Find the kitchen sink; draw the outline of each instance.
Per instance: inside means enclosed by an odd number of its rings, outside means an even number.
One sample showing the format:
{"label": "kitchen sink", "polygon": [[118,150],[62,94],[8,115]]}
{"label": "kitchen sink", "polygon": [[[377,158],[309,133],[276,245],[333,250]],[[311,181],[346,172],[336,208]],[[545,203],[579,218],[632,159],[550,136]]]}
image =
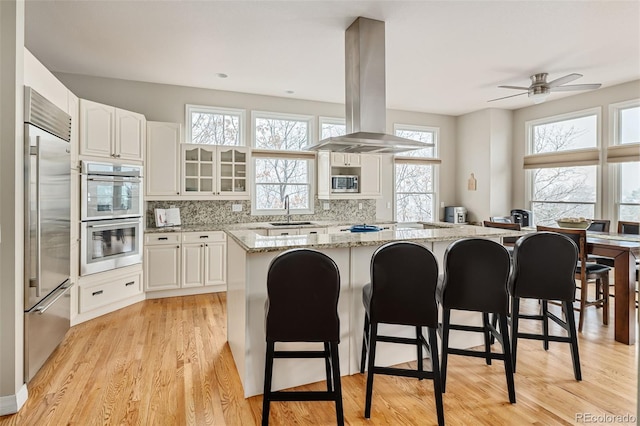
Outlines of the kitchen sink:
{"label": "kitchen sink", "polygon": [[314,223],[310,222],[296,222],[292,221],[290,222],[274,222],[270,223],[270,225],[275,226],[290,226],[307,225],[311,225]]}

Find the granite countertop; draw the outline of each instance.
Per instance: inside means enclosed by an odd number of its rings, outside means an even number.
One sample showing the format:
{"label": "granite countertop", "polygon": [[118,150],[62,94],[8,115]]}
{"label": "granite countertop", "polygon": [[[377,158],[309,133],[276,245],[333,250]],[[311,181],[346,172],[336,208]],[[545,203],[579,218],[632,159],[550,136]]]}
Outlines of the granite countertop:
{"label": "granite countertop", "polygon": [[[350,226],[356,224],[352,221],[309,221],[310,223],[305,225],[297,224],[297,221],[293,221],[291,224],[275,226],[267,222],[253,222],[229,224],[197,224],[176,226],[164,227],[146,227],[144,233],[188,232],[205,232],[216,231],[239,230],[282,229],[305,228],[312,228],[338,226]],[[373,222],[368,222],[367,225],[372,225],[393,224],[393,221],[377,221]],[[283,221],[278,223],[285,223]]]}
{"label": "granite countertop", "polygon": [[227,234],[249,253],[277,251],[304,247],[325,249],[334,248],[379,245],[395,241],[407,241],[428,242],[451,241],[467,237],[484,237],[489,238],[518,236],[525,235],[526,232],[483,227],[470,225],[438,226],[438,224],[434,224],[428,229],[421,229],[403,228],[395,230],[385,230],[377,232],[353,233],[349,232],[330,234],[294,235],[280,236],[262,236],[246,229],[227,229]]}

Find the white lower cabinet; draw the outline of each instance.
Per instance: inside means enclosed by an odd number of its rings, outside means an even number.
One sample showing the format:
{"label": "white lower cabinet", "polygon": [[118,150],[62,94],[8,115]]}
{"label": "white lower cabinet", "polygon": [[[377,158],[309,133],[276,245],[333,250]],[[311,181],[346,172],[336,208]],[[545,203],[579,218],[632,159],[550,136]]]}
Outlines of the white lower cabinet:
{"label": "white lower cabinet", "polygon": [[226,234],[220,230],[211,232],[153,233],[145,234],[145,291],[185,289],[226,284]]}
{"label": "white lower cabinet", "polygon": [[[142,283],[142,271],[139,264],[131,267],[80,277],[78,291],[78,314],[84,314],[124,300],[129,299],[142,294],[143,290]],[[98,312],[98,315],[111,311],[107,310],[104,312]]]}
{"label": "white lower cabinet", "polygon": [[269,229],[268,232],[268,236],[280,236],[295,235],[299,235],[299,228],[288,228],[284,229],[281,228],[277,229]]}
{"label": "white lower cabinet", "polygon": [[180,272],[181,256],[180,233],[145,234],[144,256],[145,286],[145,291],[177,289],[180,288]]}

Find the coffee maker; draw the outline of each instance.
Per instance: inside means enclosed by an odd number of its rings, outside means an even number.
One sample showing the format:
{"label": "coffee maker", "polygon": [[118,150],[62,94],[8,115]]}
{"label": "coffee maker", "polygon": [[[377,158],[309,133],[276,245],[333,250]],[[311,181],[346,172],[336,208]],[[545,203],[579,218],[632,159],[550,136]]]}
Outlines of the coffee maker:
{"label": "coffee maker", "polygon": [[513,219],[513,223],[519,223],[523,227],[533,226],[533,219],[532,212],[528,210],[520,209],[513,209],[510,213]]}
{"label": "coffee maker", "polygon": [[453,206],[445,207],[445,222],[460,224],[467,224],[467,210],[465,207]]}

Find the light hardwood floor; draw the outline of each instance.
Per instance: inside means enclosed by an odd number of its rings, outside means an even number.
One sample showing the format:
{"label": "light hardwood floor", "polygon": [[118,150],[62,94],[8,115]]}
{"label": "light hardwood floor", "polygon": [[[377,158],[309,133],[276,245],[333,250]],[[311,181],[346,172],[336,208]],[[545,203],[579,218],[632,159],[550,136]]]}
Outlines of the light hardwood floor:
{"label": "light hardwood floor", "polygon": [[[251,425],[260,423],[262,396],[244,399],[242,388],[226,338],[226,309],[225,292],[145,301],[74,327],[68,333],[64,341],[29,385],[29,399],[18,414],[0,418],[0,425],[96,425],[107,424],[130,425]],[[583,382],[574,381],[568,344],[551,343],[549,352],[543,351],[541,342],[519,340],[517,372],[515,376],[517,403],[509,405],[503,367],[499,360],[488,366],[480,358],[450,357],[444,406],[446,422],[451,425],[577,424],[578,413],[597,415],[636,415],[637,347],[613,342],[613,326],[601,326],[601,312],[589,308],[586,324],[579,340]],[[342,378],[345,421],[352,425],[427,425],[436,423],[432,381],[406,378],[375,376],[371,421],[363,419],[365,375],[357,374]],[[327,402],[272,403],[271,425],[335,425],[334,405]],[[323,382],[299,388],[322,390]],[[527,304],[530,310],[537,308],[537,304]]]}

